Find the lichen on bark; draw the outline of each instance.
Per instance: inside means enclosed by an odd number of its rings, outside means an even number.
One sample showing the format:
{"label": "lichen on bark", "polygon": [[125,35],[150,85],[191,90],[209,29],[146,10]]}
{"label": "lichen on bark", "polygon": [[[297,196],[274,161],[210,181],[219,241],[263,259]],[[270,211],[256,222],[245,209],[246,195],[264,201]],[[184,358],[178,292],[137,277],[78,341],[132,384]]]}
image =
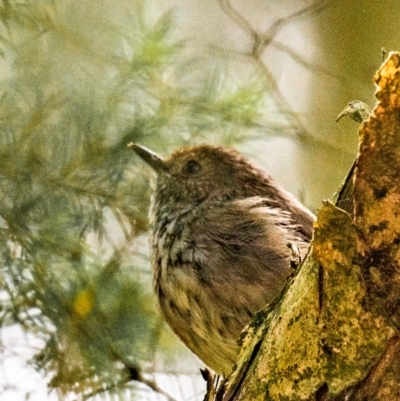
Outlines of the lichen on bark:
{"label": "lichen on bark", "polygon": [[400,391],[400,362],[400,342],[398,330],[400,323],[400,82],[400,53],[391,53],[375,75],[377,104],[368,120],[361,125],[359,152],[352,178],[354,185],[353,210],[350,214],[325,201],[318,213],[310,253],[274,308],[267,307],[249,327],[242,341],[243,346],[235,369],[225,384],[223,400],[396,400]]}

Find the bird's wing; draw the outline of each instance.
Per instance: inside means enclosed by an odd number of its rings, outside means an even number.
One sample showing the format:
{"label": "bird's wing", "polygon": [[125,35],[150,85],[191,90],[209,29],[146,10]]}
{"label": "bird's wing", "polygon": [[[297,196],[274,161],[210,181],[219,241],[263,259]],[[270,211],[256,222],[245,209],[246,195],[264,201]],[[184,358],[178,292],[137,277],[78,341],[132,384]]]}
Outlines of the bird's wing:
{"label": "bird's wing", "polygon": [[254,314],[254,308],[261,307],[272,301],[282,288],[287,277],[290,273],[290,250],[287,245],[290,242],[298,242],[299,249],[304,249],[309,246],[301,239],[296,236],[296,227],[290,217],[290,213],[277,209],[266,207],[262,197],[253,197],[248,199],[226,202],[220,207],[214,207],[207,210],[202,219],[196,223],[194,244],[196,248],[195,259],[202,271],[202,277],[208,279],[217,290],[223,301],[226,291],[237,293],[240,299],[237,303],[247,305]]}

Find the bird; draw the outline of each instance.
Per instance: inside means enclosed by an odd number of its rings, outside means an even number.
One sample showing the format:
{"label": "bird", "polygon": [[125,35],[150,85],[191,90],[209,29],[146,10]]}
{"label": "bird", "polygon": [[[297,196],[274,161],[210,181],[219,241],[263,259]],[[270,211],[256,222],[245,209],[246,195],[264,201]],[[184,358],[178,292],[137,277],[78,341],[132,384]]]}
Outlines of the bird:
{"label": "bird", "polygon": [[303,258],[306,253],[312,238],[315,215],[291,194],[278,185],[268,173],[256,166],[234,149],[206,144],[180,148],[165,159],[156,153],[141,145],[130,143],[129,147],[156,172],[155,190],[151,198],[149,214],[151,254],[153,273],[153,285],[162,314],[173,331],[192,352],[215,373],[228,376],[234,366],[239,350],[238,340],[241,332],[259,310],[275,299],[282,289],[291,273],[289,244],[295,244]]}

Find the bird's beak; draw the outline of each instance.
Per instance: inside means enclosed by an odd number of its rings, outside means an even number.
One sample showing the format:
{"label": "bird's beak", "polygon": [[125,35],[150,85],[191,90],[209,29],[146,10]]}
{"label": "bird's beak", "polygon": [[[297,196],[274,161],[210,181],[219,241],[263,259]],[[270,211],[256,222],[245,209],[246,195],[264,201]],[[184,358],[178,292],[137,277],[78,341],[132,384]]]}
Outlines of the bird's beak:
{"label": "bird's beak", "polygon": [[348,116],[352,119],[360,124],[368,119],[370,115],[372,112],[369,106],[363,102],[361,101],[356,100],[351,102],[350,102],[342,112],[337,116],[336,121],[337,123],[343,116]]}
{"label": "bird's beak", "polygon": [[147,148],[133,143],[129,143],[127,146],[131,149],[138,155],[149,165],[158,173],[163,171],[167,171],[167,167],[165,163],[163,158],[154,152]]}

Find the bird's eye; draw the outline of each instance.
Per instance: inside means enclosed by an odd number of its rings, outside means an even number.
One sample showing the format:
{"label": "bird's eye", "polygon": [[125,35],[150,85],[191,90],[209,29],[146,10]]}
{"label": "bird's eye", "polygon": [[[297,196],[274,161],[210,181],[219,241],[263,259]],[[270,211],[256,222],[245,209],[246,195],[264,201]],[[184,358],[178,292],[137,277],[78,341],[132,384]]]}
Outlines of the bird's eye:
{"label": "bird's eye", "polygon": [[201,165],[195,160],[190,160],[183,166],[182,171],[182,173],[186,175],[192,175],[196,174],[201,171]]}

